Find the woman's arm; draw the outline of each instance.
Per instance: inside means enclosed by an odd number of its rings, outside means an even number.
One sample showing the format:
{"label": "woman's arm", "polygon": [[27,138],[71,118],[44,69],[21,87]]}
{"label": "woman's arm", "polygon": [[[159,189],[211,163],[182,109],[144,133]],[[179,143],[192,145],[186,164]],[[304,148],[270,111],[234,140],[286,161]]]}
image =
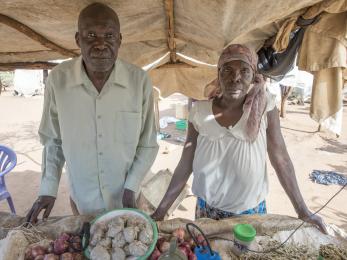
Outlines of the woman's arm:
{"label": "woman's arm", "polygon": [[152,218],[156,220],[162,220],[169,209],[173,203],[179,195],[183,189],[189,178],[192,172],[192,168],[195,151],[197,142],[197,138],[199,133],[195,130],[194,126],[189,122],[188,128],[187,139],[185,143],[181,158],[175,170],[167,191],[164,197],[160,203],[156,211],[152,214]]}
{"label": "woman's arm", "polygon": [[322,219],[316,215],[312,216],[311,212],[306,205],[302,196],[297,182],[293,165],[288,153],[286,147],[280,128],[279,114],[277,108],[276,108],[269,112],[268,113],[267,118],[268,118],[267,141],[267,149],[268,153],[271,163],[275,170],[281,184],[291,201],[297,213],[299,218],[311,223],[319,227],[322,232],[326,233],[327,231]]}

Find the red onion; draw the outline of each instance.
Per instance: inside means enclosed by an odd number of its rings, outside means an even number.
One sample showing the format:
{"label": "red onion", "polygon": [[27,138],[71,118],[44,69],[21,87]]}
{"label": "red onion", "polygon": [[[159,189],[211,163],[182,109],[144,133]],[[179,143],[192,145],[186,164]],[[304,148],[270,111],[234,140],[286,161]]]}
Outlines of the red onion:
{"label": "red onion", "polygon": [[31,247],[31,254],[33,259],[34,257],[34,259],[38,256],[45,255],[46,252],[44,247],[43,247],[39,245],[34,245],[36,246]]}
{"label": "red onion", "polygon": [[65,240],[69,240],[71,236],[70,235],[66,233],[62,233],[58,238],[58,239]]}
{"label": "red onion", "polygon": [[158,260],[158,259],[161,255],[161,253],[158,248],[155,248],[150,257],[150,260]]}
{"label": "red onion", "polygon": [[82,253],[73,253],[73,259],[76,260],[83,260],[84,258]]}
{"label": "red onion", "polygon": [[74,260],[74,255],[72,253],[68,252],[65,253],[60,256],[60,260]]}
{"label": "red onion", "polygon": [[179,246],[178,248],[184,255],[188,257],[191,252],[191,250],[184,246]]}
{"label": "red onion", "polygon": [[191,252],[188,257],[188,260],[197,260],[197,259],[196,255],[192,252]]}
{"label": "red onion", "polygon": [[32,249],[30,246],[26,249],[24,259],[27,260],[33,260],[34,259],[32,255]]}
{"label": "red onion", "polygon": [[64,253],[68,250],[69,246],[69,242],[66,240],[58,239],[54,241],[54,253],[59,255]]}
{"label": "red onion", "polygon": [[183,248],[183,246],[190,250],[191,250],[191,244],[190,246],[189,242],[184,241],[184,242],[179,245],[182,246]]}
{"label": "red onion", "polygon": [[158,249],[160,249],[163,243],[166,242],[167,242],[165,238],[159,238],[157,241],[156,246],[157,244]]}
{"label": "red onion", "polygon": [[184,241],[185,233],[185,229],[183,228],[179,228],[177,229],[173,232],[173,236],[177,237],[179,241],[179,242],[183,242]]}
{"label": "red onion", "polygon": [[47,249],[47,253],[49,253],[50,254],[54,252],[54,241],[50,242],[50,243]]}
{"label": "red onion", "polygon": [[52,254],[47,254],[45,255],[43,260],[59,260],[59,256],[57,255],[55,255],[51,253]]}
{"label": "red onion", "polygon": [[166,241],[164,241],[159,247],[159,251],[163,253],[169,250],[170,246],[170,243]]}
{"label": "red onion", "polygon": [[80,237],[78,236],[72,236],[69,241],[70,241],[70,247],[74,249],[74,251],[82,251],[82,241]]}

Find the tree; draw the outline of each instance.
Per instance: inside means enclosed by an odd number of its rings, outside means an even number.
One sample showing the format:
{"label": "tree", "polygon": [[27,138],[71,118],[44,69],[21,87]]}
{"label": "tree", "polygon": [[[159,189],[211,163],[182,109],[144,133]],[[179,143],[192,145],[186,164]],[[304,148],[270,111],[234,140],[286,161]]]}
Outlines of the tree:
{"label": "tree", "polygon": [[289,86],[280,85],[281,91],[281,104],[280,117],[285,118],[286,116],[286,103],[289,96],[292,90],[292,88],[293,87]]}

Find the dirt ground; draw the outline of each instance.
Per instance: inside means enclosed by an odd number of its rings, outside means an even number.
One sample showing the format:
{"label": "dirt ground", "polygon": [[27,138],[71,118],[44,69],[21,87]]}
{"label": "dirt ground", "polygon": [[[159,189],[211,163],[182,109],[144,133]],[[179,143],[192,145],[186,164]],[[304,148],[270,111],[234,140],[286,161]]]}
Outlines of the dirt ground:
{"label": "dirt ground", "polygon": [[[312,183],[308,176],[313,169],[326,170],[331,170],[347,174],[347,124],[344,125],[343,134],[338,138],[326,132],[317,132],[318,124],[310,119],[308,114],[309,106],[289,105],[286,119],[281,119],[282,131],[291,157],[296,170],[297,177],[301,191],[309,207],[313,210],[320,208],[341,187],[334,185],[328,186]],[[4,92],[0,98],[0,143],[12,147],[18,155],[18,163],[15,169],[6,176],[6,183],[15,203],[17,214],[25,215],[36,198],[41,176],[40,170],[42,146],[39,142],[37,132],[42,111],[43,97],[39,96],[27,98],[21,97],[14,97],[8,92]],[[173,125],[161,130],[171,133],[173,137],[169,139],[159,141],[160,149],[156,160],[152,168],[153,172],[168,168],[173,171],[179,160],[182,149],[182,143],[175,141],[175,137],[184,135],[184,133],[174,129]],[[295,216],[293,208],[278,180],[274,171],[268,162],[270,186],[270,192],[267,198],[268,212],[273,213]],[[320,213],[326,222],[335,224],[347,231],[347,189],[345,189]],[[68,199],[69,195],[66,176],[63,174],[60,185],[58,197],[52,215],[70,215],[71,211]],[[194,219],[195,201],[194,196],[185,199],[178,209],[174,212],[172,217],[184,217]],[[184,100],[183,96],[176,94],[164,100],[159,103],[161,116],[175,116],[173,106],[177,101]],[[0,211],[9,211],[6,201],[0,201]],[[347,122],[347,109],[345,105],[343,122]]]}

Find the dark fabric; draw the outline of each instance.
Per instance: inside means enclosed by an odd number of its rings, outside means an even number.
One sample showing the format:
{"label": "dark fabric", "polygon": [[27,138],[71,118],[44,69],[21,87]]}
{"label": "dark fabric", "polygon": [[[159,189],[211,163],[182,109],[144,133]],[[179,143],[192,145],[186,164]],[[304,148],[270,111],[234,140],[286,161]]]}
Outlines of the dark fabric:
{"label": "dark fabric", "polygon": [[294,64],[297,54],[302,42],[306,28],[310,25],[316,22],[318,18],[308,19],[307,20],[299,17],[296,23],[300,27],[292,32],[290,35],[290,40],[287,48],[282,52],[275,52],[272,46],[266,47],[262,47],[257,53],[259,58],[258,67],[259,72],[265,76],[278,81],[282,80],[286,74],[294,68]]}
{"label": "dark fabric", "polygon": [[203,199],[199,198],[198,198],[196,206],[196,210],[195,217],[196,219],[203,218],[209,218],[217,220],[242,215],[262,214],[266,214],[267,213],[266,204],[265,200],[263,201],[257,206],[255,208],[249,209],[240,213],[234,213],[225,211],[209,206]]}
{"label": "dark fabric", "polygon": [[334,184],[343,186],[346,185],[347,185],[347,176],[340,174],[337,173],[333,171],[313,170],[314,171],[310,174],[310,178],[313,182],[326,185]]}

